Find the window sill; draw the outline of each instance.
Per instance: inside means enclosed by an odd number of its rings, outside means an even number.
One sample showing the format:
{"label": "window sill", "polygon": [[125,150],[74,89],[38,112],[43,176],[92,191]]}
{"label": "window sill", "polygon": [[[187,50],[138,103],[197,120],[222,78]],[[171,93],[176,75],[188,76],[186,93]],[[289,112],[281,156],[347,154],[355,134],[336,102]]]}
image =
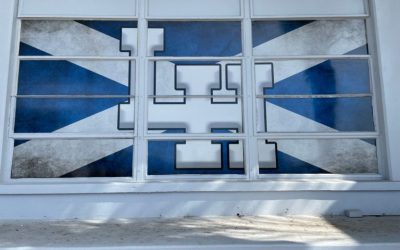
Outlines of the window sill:
{"label": "window sill", "polygon": [[400,191],[400,182],[380,181],[360,181],[338,180],[283,180],[279,181],[275,180],[264,181],[189,181],[175,181],[153,182],[140,183],[124,182],[98,183],[46,183],[34,184],[22,183],[4,184],[0,185],[0,195],[10,195],[14,194],[19,195],[54,194],[102,194],[125,193],[174,193],[197,192],[290,192],[313,191],[334,191],[338,192],[355,191]]}

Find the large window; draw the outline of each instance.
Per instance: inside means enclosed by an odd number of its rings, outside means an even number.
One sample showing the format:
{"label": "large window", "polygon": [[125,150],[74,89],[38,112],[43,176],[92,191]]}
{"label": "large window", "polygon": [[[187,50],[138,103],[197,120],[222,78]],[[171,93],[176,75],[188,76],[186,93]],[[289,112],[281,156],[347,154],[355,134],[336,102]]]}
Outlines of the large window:
{"label": "large window", "polygon": [[[334,6],[319,6],[316,0],[305,0],[302,8],[283,9],[279,6],[291,6],[297,1],[285,0],[285,4],[275,0],[222,0],[214,1],[150,0],[138,2],[137,15],[127,18],[97,16],[91,12],[90,17],[61,15],[20,17],[18,21],[18,60],[12,98],[10,136],[13,144],[9,172],[10,179],[49,178],[106,177],[122,178],[133,181],[172,179],[235,179],[252,180],[284,175],[297,177],[301,175],[365,178],[379,178],[382,173],[379,152],[380,138],[375,91],[378,87],[374,79],[374,69],[372,56],[374,45],[370,36],[368,8],[364,1],[348,0],[346,9],[342,0]],[[32,0],[25,0],[21,12]]]}

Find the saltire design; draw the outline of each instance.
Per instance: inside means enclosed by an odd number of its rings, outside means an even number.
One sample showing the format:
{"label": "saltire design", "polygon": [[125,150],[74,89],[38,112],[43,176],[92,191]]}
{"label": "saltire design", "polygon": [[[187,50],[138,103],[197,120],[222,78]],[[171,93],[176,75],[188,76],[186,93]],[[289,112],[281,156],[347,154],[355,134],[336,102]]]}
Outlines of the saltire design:
{"label": "saltire design", "polygon": [[[12,177],[16,178],[87,177],[118,177],[132,175],[133,140],[82,141],[71,142],[68,153],[63,149],[65,140],[31,140],[15,143]],[[278,21],[270,22],[258,21],[253,23],[253,37],[254,55],[321,55],[368,54],[364,21],[360,20],[342,21]],[[18,95],[50,94],[127,95],[132,93],[134,67],[123,61],[104,62],[82,61],[24,61],[21,65]],[[23,21],[20,55],[82,55],[129,56],[130,52],[121,49],[122,28],[136,28],[136,22],[86,21]],[[373,131],[372,101],[368,98],[343,99],[317,100],[269,99],[257,106],[260,118],[268,125],[266,129],[276,129],[281,131],[306,130],[329,132],[346,131]],[[17,103],[15,132],[41,132],[56,133],[91,132],[95,126],[97,132],[118,132],[118,103],[127,102],[126,98],[84,100],[20,99]],[[354,140],[335,140],[277,141],[277,167],[273,169],[260,169],[261,174],[288,173],[377,173],[376,145],[373,141]],[[273,88],[266,88],[260,94],[270,95],[346,94],[370,93],[368,62],[363,60],[320,60],[272,62],[275,68]],[[149,22],[149,30],[154,29],[155,46],[148,46],[149,52],[154,51],[155,56],[231,56],[240,55],[242,48],[240,22]],[[149,147],[148,175],[189,174],[244,174],[243,145],[222,141],[200,145],[197,150],[201,151],[205,145],[220,146],[220,168],[207,168],[179,169],[176,164],[179,141],[150,141]],[[164,66],[158,64],[154,74],[162,80],[163,74],[157,75],[158,70],[168,70],[178,62],[165,62]],[[169,81],[158,82],[165,93],[171,93]],[[174,132],[172,127],[160,130],[165,124],[150,124],[161,132]],[[222,126],[203,128],[203,130],[221,133]],[[231,132],[242,129],[238,126],[228,126]],[[348,110],[360,113],[362,117],[351,114]],[[264,151],[263,144],[259,142],[259,152]],[[232,94],[227,87],[222,94]],[[236,76],[236,69],[232,68],[229,72]],[[69,153],[73,161],[64,160]],[[232,82],[240,92],[241,86]],[[160,46],[160,33],[164,37]],[[215,105],[242,105],[236,104],[214,104]],[[265,126],[261,126],[260,131],[264,131]],[[186,158],[181,158],[183,166]],[[344,106],[347,112],[341,112]],[[51,147],[51,154],[46,152]],[[85,151],[85,156],[78,154]],[[309,151],[300,150],[307,147]]]}

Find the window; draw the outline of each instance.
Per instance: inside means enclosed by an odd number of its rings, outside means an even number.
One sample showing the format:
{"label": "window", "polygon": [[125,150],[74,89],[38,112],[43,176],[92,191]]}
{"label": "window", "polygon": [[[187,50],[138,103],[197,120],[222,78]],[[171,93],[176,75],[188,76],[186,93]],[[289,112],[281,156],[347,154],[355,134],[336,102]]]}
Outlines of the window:
{"label": "window", "polygon": [[343,8],[343,4],[336,4],[330,8],[318,7],[317,0],[305,0],[302,8],[284,10],[279,1],[217,0],[212,10],[195,0],[147,1],[140,1],[138,15],[120,17],[94,14],[70,17],[61,6],[57,15],[35,16],[27,10],[32,0],[25,0],[20,7],[18,65],[11,107],[12,113],[10,137],[13,142],[13,157],[8,175],[13,179],[45,178],[116,177],[135,181],[188,178],[193,179],[259,179],[281,175],[310,174],[365,178],[379,178],[381,172],[378,155],[380,142],[373,62],[374,45],[370,43],[368,9],[364,1],[348,1],[348,8]]}

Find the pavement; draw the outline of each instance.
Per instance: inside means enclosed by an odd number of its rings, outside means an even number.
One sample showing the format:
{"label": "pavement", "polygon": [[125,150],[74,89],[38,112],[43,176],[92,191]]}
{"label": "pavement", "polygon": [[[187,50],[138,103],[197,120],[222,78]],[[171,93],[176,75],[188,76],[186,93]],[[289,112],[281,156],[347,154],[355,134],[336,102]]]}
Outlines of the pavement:
{"label": "pavement", "polygon": [[366,217],[362,218],[298,216],[294,217],[240,217],[234,217],[155,219],[129,219],[111,220],[27,221],[0,221],[0,249],[22,249],[26,250],[41,249],[199,249],[271,249],[275,250],[288,249],[347,249],[400,250],[400,217]]}

